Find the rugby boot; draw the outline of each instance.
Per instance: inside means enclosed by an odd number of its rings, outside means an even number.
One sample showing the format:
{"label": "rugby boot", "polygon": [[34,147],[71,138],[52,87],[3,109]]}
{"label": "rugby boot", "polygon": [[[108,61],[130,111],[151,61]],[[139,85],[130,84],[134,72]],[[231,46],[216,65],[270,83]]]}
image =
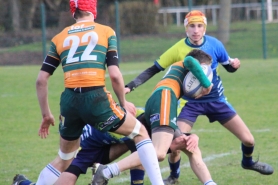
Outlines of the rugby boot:
{"label": "rugby boot", "polygon": [[257,171],[258,172],[264,175],[271,175],[274,171],[273,169],[269,164],[257,161],[252,164],[254,165],[249,166],[245,166],[242,162],[241,164],[242,168],[249,170]]}
{"label": "rugby boot", "polygon": [[103,170],[108,167],[106,165],[98,164],[94,164],[93,169],[92,167],[93,173],[92,184],[90,185],[106,185],[108,184],[108,180],[110,179],[105,178],[103,174]]}

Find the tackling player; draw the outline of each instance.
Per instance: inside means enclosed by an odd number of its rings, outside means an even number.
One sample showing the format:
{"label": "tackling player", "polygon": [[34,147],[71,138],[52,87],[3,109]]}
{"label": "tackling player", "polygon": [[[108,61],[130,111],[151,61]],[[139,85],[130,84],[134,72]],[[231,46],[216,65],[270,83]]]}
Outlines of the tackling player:
{"label": "tackling player", "polygon": [[[183,94],[182,82],[186,74],[191,71],[200,82],[203,87],[203,95],[208,94],[213,86],[204,73],[199,63],[211,64],[211,56],[200,50],[193,50],[186,56],[184,60],[173,64],[162,79],[156,86],[151,96],[148,100],[145,107],[145,117],[148,127],[151,127],[151,133],[152,139],[156,152],[159,161],[163,161],[172,142],[176,138],[184,137],[186,146],[171,147],[171,151],[175,151],[178,149],[183,151],[188,155],[192,169],[201,182],[207,185],[215,185],[205,163],[202,161],[201,152],[198,147],[198,144],[190,141],[189,137],[180,132],[176,124],[177,110],[177,104],[178,100]],[[99,165],[94,175],[92,185],[100,185],[107,184],[109,179],[118,175],[124,170],[133,168],[140,165],[140,163],[137,152],[135,152],[117,163],[110,164],[106,166],[104,165]],[[111,166],[117,166],[118,171],[109,170]]]}
{"label": "tackling player", "polygon": [[[178,125],[182,132],[190,132],[196,120],[199,115],[206,115],[210,122],[218,121],[223,126],[236,136],[242,143],[241,145],[242,155],[241,165],[243,169],[253,170],[265,175],[273,174],[273,168],[268,164],[257,161],[253,161],[252,155],[255,143],[254,138],[250,131],[241,118],[236,112],[232,106],[227,100],[224,94],[224,88],[219,73],[219,64],[221,64],[228,72],[233,73],[240,67],[240,62],[238,58],[231,59],[222,43],[215,38],[207,35],[205,35],[207,23],[207,20],[205,16],[201,11],[193,10],[186,15],[184,22],[186,37],[177,42],[160,56],[154,63],[154,65],[144,71],[132,81],[126,85],[126,93],[130,92],[148,80],[157,73],[165,69],[175,62],[182,60],[185,55],[193,49],[199,49],[209,54],[212,58],[212,62],[211,67],[213,71],[213,76],[212,83],[214,84],[210,93],[202,98],[196,99],[184,96],[180,101],[182,110],[178,117]],[[164,180],[164,184],[175,184],[175,183],[179,177],[180,171],[179,167],[180,163],[180,156],[179,152],[174,152],[169,155],[170,176]]]}

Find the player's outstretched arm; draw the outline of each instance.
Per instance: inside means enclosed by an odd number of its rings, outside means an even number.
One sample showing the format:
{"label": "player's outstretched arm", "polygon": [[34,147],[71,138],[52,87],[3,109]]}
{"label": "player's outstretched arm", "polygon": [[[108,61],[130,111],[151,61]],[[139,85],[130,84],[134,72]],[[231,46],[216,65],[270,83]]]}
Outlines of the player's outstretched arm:
{"label": "player's outstretched arm", "polygon": [[203,71],[200,64],[197,60],[190,56],[186,56],[188,57],[185,57],[184,61],[184,65],[188,70],[192,72],[194,76],[198,79],[203,87],[207,88],[212,85],[211,84],[211,83],[208,78]]}
{"label": "player's outstretched arm", "polygon": [[212,82],[211,84],[208,88],[204,88],[203,86],[201,93],[194,98],[197,99],[205,95],[209,94],[213,86]]}
{"label": "player's outstretched arm", "polygon": [[130,92],[139,86],[144,83],[152,77],[157,73],[161,71],[158,67],[155,66],[157,65],[154,65],[144,71],[140,74],[133,80],[126,85],[125,88],[125,92],[126,94]]}

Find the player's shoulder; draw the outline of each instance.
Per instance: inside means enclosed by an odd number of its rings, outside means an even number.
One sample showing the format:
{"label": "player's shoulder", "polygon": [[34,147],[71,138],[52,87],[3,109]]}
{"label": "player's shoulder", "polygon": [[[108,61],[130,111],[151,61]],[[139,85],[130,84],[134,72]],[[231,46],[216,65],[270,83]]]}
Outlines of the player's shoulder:
{"label": "player's shoulder", "polygon": [[52,41],[64,39],[67,35],[68,36],[70,31],[73,30],[74,30],[74,24],[69,26],[68,26],[63,29],[52,38]]}
{"label": "player's shoulder", "polygon": [[107,37],[115,37],[116,35],[115,31],[109,26],[103,24],[97,23],[95,23],[95,27],[96,27],[95,31],[99,34],[101,33],[101,34],[105,33],[103,34],[107,35]]}
{"label": "player's shoulder", "polygon": [[186,46],[185,42],[186,44],[186,38],[183,38],[181,39],[174,44],[173,46],[178,45],[185,45]]}
{"label": "player's shoulder", "polygon": [[220,42],[217,38],[209,35],[208,35],[203,36],[209,41]]}
{"label": "player's shoulder", "polygon": [[206,41],[210,43],[220,45],[218,44],[222,45],[222,42],[215,37],[207,35],[205,35],[205,37]]}
{"label": "player's shoulder", "polygon": [[95,23],[95,26],[98,28],[103,30],[114,31],[113,28],[107,25],[102,24],[98,23]]}

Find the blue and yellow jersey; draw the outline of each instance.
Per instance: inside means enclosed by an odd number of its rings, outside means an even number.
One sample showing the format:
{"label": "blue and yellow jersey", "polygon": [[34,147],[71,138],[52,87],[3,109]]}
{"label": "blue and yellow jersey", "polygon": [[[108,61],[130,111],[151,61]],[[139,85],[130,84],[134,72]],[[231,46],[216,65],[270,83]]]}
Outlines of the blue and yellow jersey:
{"label": "blue and yellow jersey", "polygon": [[117,41],[115,33],[113,29],[107,26],[102,25],[94,22],[80,22],[67,27],[61,32],[54,37],[51,42],[51,48],[48,55],[60,61],[64,72],[64,81],[65,87],[70,88],[78,87],[101,86],[105,86],[106,56],[107,51],[117,51]]}
{"label": "blue and yellow jersey", "polygon": [[177,99],[178,99],[183,95],[182,88],[183,81],[185,77],[185,75],[189,72],[188,69],[185,68],[183,60],[179,62],[177,62],[170,66],[169,70],[167,72],[162,79],[158,83],[155,87],[154,90],[155,91],[157,90],[165,87],[170,89],[174,92]]}
{"label": "blue and yellow jersey", "polygon": [[183,98],[190,101],[198,101],[198,102],[202,101],[204,102],[209,101],[216,100],[222,97],[223,96],[224,89],[222,85],[222,82],[219,76],[218,65],[219,63],[224,65],[229,63],[228,62],[229,58],[228,54],[223,45],[220,41],[213,37],[209,36],[205,35],[207,36],[204,36],[204,43],[198,46],[192,45],[188,40],[188,38],[182,39],[179,41],[160,56],[155,62],[155,64],[159,69],[164,70],[175,62],[183,60],[184,58],[191,50],[196,49],[200,49],[205,52],[211,56],[213,60],[211,66],[211,67],[213,71],[213,76],[212,83],[214,84],[210,94],[207,95],[202,97],[197,100],[187,97],[184,96]]}

